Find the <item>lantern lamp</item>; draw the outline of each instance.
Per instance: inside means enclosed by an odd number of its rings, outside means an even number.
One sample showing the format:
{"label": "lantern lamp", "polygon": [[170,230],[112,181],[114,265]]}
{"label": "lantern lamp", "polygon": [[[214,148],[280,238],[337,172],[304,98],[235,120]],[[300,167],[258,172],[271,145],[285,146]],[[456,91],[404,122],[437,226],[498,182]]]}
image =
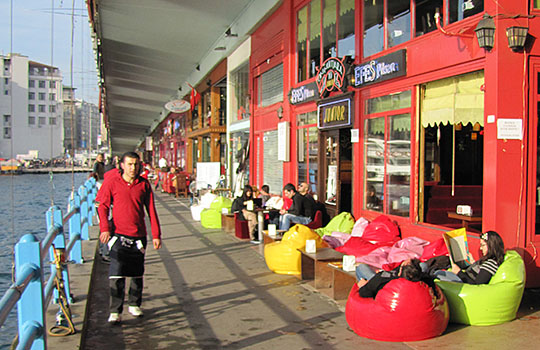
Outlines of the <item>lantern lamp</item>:
{"label": "lantern lamp", "polygon": [[480,47],[488,51],[492,49],[494,45],[495,25],[493,18],[489,14],[485,13],[475,29],[476,34],[478,42]]}
{"label": "lantern lamp", "polygon": [[508,40],[508,44],[511,49],[515,52],[522,50],[524,47],[528,31],[528,27],[511,26],[506,29],[506,33]]}

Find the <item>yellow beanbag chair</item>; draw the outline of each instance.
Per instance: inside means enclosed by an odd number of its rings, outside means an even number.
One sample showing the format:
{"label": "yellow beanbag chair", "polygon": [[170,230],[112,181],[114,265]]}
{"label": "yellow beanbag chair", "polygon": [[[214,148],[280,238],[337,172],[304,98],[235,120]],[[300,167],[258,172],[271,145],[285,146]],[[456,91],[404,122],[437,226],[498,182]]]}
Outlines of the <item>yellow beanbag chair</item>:
{"label": "yellow beanbag chair", "polygon": [[436,283],[442,290],[448,301],[450,312],[450,322],[472,325],[494,325],[510,321],[515,318],[523,295],[525,283],[525,270],[524,263],[520,255],[515,250],[508,250],[505,255],[505,260],[499,267],[497,271],[488,284],[476,285],[453,282],[441,281],[436,281]]}
{"label": "yellow beanbag chair", "polygon": [[301,253],[297,250],[305,248],[306,240],[311,239],[316,240],[317,249],[326,246],[319,235],[309,228],[298,223],[287,231],[280,242],[276,242],[265,245],[264,250],[265,261],[270,270],[279,274],[301,274]]}

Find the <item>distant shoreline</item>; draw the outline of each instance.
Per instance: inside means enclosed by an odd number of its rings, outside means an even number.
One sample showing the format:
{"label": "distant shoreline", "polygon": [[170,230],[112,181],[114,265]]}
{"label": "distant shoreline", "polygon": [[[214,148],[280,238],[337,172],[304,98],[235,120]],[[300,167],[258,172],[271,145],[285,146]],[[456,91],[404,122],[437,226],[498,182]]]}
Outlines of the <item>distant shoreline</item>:
{"label": "distant shoreline", "polygon": [[[40,168],[30,169],[22,168],[20,173],[16,173],[16,175],[23,174],[47,174],[51,172],[54,173],[71,173],[73,171],[78,173],[83,172],[91,172],[93,168],[85,167],[75,167],[72,169],[71,167],[46,167],[44,168]],[[9,174],[11,173],[7,172],[2,174],[0,175],[11,175]]]}

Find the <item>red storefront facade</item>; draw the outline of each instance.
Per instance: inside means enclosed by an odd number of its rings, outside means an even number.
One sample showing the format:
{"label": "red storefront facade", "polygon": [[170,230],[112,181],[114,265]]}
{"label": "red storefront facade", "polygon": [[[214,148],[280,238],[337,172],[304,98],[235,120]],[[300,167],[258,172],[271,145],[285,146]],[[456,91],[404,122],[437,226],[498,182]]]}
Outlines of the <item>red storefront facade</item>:
{"label": "red storefront facade", "polygon": [[[540,14],[540,5],[531,0],[465,1],[462,8],[456,6],[457,1],[445,0],[431,2],[432,7],[413,1],[330,1],[286,0],[252,35],[252,54],[250,59],[252,112],[250,163],[254,166],[249,182],[258,186],[271,182],[271,192],[280,193],[279,185],[307,180],[313,184],[312,191],[336,213],[346,207],[350,196],[351,211],[355,217],[374,218],[382,214],[388,215],[399,224],[403,237],[416,236],[432,241],[440,238],[441,233],[462,224],[446,215],[455,210],[455,204],[469,204],[480,218],[480,224],[471,223],[469,233],[470,250],[478,257],[479,231],[495,230],[501,234],[507,248],[517,249],[525,259],[528,286],[540,286],[540,265],[536,248],[540,242],[538,185],[538,170],[540,49],[531,38],[539,36],[540,20],[526,16]],[[288,94],[291,89],[302,87],[317,80],[313,68],[321,66],[328,56],[343,57],[347,46],[349,52],[354,41],[354,66],[348,67],[346,79],[356,77],[344,91],[334,91],[322,99],[292,104]],[[319,105],[350,95],[352,125],[332,131],[319,130],[316,117]],[[493,48],[488,51],[480,47],[474,31],[485,12],[492,16],[495,29]],[[289,133],[288,161],[272,162],[275,155],[267,148],[278,133],[278,124],[283,122]],[[523,50],[512,51],[509,47],[506,30],[514,26],[529,27],[529,37]],[[331,202],[328,177],[337,170],[337,202]],[[352,10],[354,14],[354,32],[352,38],[345,28],[350,21]],[[405,57],[404,66],[393,61],[395,54]],[[336,164],[328,162],[337,143]],[[440,13],[441,28],[437,27],[436,10]],[[282,87],[271,83],[282,76]],[[282,96],[277,98],[272,92],[280,89]],[[352,153],[350,161],[346,156],[349,146]],[[275,176],[276,166],[281,178]]]}

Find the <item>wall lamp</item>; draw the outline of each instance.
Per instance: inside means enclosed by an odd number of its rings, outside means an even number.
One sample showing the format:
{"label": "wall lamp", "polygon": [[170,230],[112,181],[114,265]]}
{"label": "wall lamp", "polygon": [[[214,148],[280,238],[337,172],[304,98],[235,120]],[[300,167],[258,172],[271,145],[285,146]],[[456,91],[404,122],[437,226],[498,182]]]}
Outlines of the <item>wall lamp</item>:
{"label": "wall lamp", "polygon": [[491,17],[488,13],[485,13],[475,29],[476,36],[480,47],[488,51],[492,49],[494,45],[495,25],[492,15]]}
{"label": "wall lamp", "polygon": [[225,33],[225,37],[229,38],[232,37],[238,37],[238,34],[234,33],[232,33],[231,28],[228,28]]}
{"label": "wall lamp", "polygon": [[528,32],[528,27],[511,26],[506,29],[506,33],[508,40],[508,44],[512,51],[517,52],[523,50],[526,40]]}

